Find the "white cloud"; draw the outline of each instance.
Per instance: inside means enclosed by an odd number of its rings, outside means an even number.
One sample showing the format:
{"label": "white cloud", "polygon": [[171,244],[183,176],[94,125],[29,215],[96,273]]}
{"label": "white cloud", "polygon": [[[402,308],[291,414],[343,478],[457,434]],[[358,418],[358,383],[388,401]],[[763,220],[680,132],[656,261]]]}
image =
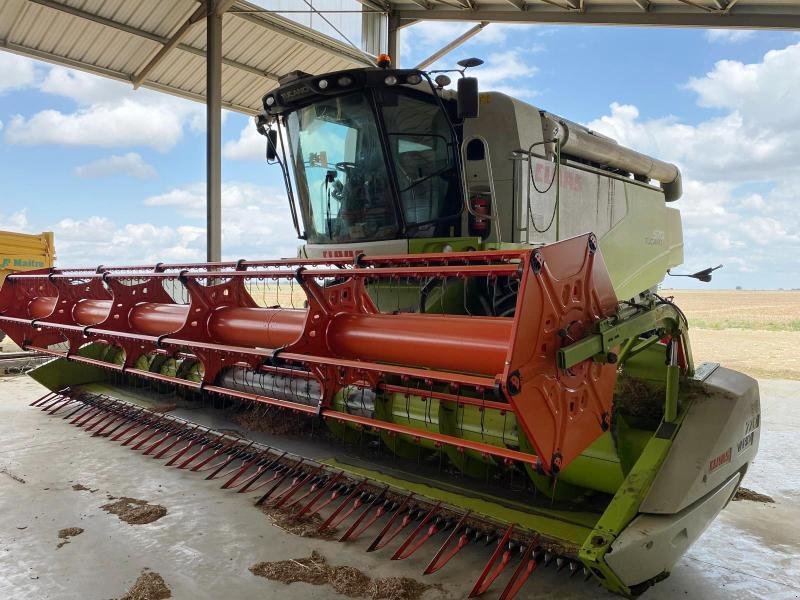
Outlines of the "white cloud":
{"label": "white cloud", "polygon": [[35,83],[36,75],[35,62],[30,59],[7,52],[0,52],[0,94],[8,91],[26,88],[31,86]]}
{"label": "white cloud", "polygon": [[625,145],[680,165],[684,176],[684,196],[676,205],[682,211],[688,270],[723,262],[732,275],[721,272],[719,280],[736,284],[733,275],[746,272],[750,278],[761,277],[760,281],[783,281],[786,287],[798,287],[797,257],[800,252],[800,212],[796,209],[800,194],[800,138],[796,133],[800,125],[800,104],[793,100],[796,89],[800,89],[800,44],[766,53],[760,62],[748,64],[730,60],[720,61],[704,76],[690,79],[686,87],[696,93],[698,105],[719,110],[720,114],[697,123],[686,123],[672,116],[644,120],[635,106],[613,103],[608,114],[588,123],[590,127],[613,137]]}
{"label": "white cloud", "polygon": [[[252,258],[256,254],[267,258],[294,256],[299,243],[291,220],[285,194],[269,188],[247,183],[224,183],[222,189],[222,205],[223,217],[222,224],[223,250],[230,257],[240,258],[244,252]],[[205,218],[206,190],[204,183],[195,183],[147,198],[144,203],[148,206],[172,207],[185,218],[201,220]]]}
{"label": "white cloud", "polygon": [[530,63],[530,51],[520,48],[516,48],[502,52],[490,54],[484,65],[470,70],[470,73],[478,78],[480,87],[483,91],[498,91],[516,97],[531,97],[536,95],[536,91],[515,83],[522,79],[532,77],[538,72],[538,68]]}
{"label": "white cloud", "polygon": [[753,37],[756,32],[752,30],[734,29],[710,29],[706,31],[706,37],[710,42],[725,43],[737,43],[745,41]]}
{"label": "white cloud", "polygon": [[[475,23],[453,22],[432,20],[430,21],[422,21],[411,26],[403,31],[407,38],[415,44],[420,44],[441,47],[475,26]],[[505,42],[509,33],[523,25],[491,23],[486,26],[474,37],[470,41],[488,44],[501,44]]]}
{"label": "white cloud", "polygon": [[98,76],[58,66],[49,67],[48,72],[38,86],[40,91],[51,94],[69,98],[81,105],[88,105],[118,101],[129,95],[131,89],[131,85],[112,79]]}
{"label": "white cloud", "polygon": [[78,104],[77,110],[70,112],[47,109],[28,116],[14,115],[5,128],[5,140],[13,144],[35,145],[54,144],[73,146],[90,146],[111,147],[142,146],[164,151],[173,147],[182,138],[185,128],[195,131],[202,131],[205,125],[205,109],[201,104],[148,90],[133,90],[123,83],[60,67],[51,67],[38,86],[41,91],[71,99]]}
{"label": "white cloud", "polygon": [[761,62],[748,64],[732,60],[722,60],[716,63],[713,69],[703,77],[690,79],[687,87],[698,94],[698,102],[701,106],[738,112],[747,121],[770,127],[773,134],[780,134],[782,129],[790,130],[800,127],[800,103],[797,98],[797,87],[800,82],[800,43],[778,50],[772,50],[766,53]]}
{"label": "white cloud", "polygon": [[249,119],[247,123],[240,132],[239,138],[225,143],[222,150],[223,156],[228,159],[241,160],[264,161],[266,152],[266,138],[257,132],[256,125]]}
{"label": "white cloud", "polygon": [[[535,75],[539,70],[537,66],[531,64],[528,50],[520,48],[515,48],[500,52],[496,52],[489,55],[483,65],[468,70],[467,74],[478,78],[480,91],[494,91],[503,93],[516,98],[530,98],[536,95],[537,91],[527,87],[527,79]],[[449,68],[453,65],[443,58],[429,67],[433,69]],[[458,75],[456,73],[449,88],[455,88]]]}
{"label": "white cloud", "polygon": [[150,223],[127,224],[119,226],[107,218],[94,216],[84,220],[64,219],[55,224],[54,231],[59,266],[94,266],[98,264],[121,264],[190,261],[203,260],[204,229],[198,227],[186,226],[175,227],[154,225]]}
{"label": "white cloud", "polygon": [[28,231],[28,226],[27,211],[24,209],[7,215],[0,212],[0,230],[16,232],[20,233]]}
{"label": "white cloud", "polygon": [[120,176],[127,176],[142,180],[151,179],[157,177],[156,169],[148,163],[137,153],[130,152],[124,155],[115,155],[94,161],[85,165],[76,167],[75,172],[77,176],[90,179]]}

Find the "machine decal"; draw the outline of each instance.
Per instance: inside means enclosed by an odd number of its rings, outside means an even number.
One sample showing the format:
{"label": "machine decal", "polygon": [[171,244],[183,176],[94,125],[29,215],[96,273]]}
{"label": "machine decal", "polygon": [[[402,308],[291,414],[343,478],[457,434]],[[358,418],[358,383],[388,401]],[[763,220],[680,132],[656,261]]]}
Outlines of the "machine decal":
{"label": "machine decal", "polygon": [[754,443],[754,438],[755,432],[760,426],[760,413],[746,422],[745,435],[737,444],[737,453],[741,453],[752,446]]}
{"label": "machine decal", "polygon": [[649,246],[663,246],[665,238],[665,232],[662,230],[653,230],[650,236],[645,236],[645,244]]}
{"label": "machine decal", "polygon": [[366,253],[360,249],[343,249],[341,250],[323,250],[322,254],[323,258],[353,258],[358,255]]}
{"label": "machine decal", "polygon": [[732,454],[732,448],[729,447],[727,450],[711,460],[709,464],[709,473],[713,472],[725,464],[730,463]]}

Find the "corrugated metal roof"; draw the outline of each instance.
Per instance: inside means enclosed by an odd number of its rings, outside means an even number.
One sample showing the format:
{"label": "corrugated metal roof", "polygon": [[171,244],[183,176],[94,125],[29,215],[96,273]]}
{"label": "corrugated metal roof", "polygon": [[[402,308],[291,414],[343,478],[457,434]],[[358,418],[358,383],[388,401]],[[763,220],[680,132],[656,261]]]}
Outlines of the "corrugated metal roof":
{"label": "corrugated metal roof", "polygon": [[387,11],[396,17],[399,23],[431,19],[454,20],[554,23],[632,25],[762,28],[800,28],[800,0],[359,0],[366,6],[379,11]]}
{"label": "corrugated metal roof", "polygon": [[[21,54],[125,81],[131,82],[200,6],[197,0],[0,0],[0,48]],[[278,76],[299,69],[313,74],[371,64],[369,58],[357,49],[242,0],[236,0],[223,18],[223,37],[222,98],[224,107],[250,114],[258,113],[262,96],[277,85]],[[141,86],[204,102],[206,28],[204,19],[200,19],[182,36],[179,44],[165,55],[148,73]]]}

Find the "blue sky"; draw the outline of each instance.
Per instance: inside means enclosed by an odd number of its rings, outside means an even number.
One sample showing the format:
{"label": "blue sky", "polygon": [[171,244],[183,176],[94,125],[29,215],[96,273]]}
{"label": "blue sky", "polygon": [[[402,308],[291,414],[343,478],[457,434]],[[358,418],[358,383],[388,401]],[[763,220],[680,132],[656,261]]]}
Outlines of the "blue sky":
{"label": "blue sky", "polygon": [[[622,143],[682,166],[686,194],[679,204],[684,214],[686,270],[724,263],[725,267],[715,278],[714,287],[800,288],[800,100],[800,37],[796,33],[595,27],[514,26],[493,24],[437,65],[445,67],[466,56],[481,56],[487,63],[476,71],[483,88],[511,92],[536,105],[607,133]],[[169,260],[201,260],[204,254],[204,108],[198,104],[0,52],[0,229],[55,232],[60,265]],[[224,253],[227,258],[293,255],[296,245],[277,171],[263,163],[263,144],[244,115],[224,114]],[[450,23],[422,23],[403,30],[401,63],[411,67],[470,25]]]}

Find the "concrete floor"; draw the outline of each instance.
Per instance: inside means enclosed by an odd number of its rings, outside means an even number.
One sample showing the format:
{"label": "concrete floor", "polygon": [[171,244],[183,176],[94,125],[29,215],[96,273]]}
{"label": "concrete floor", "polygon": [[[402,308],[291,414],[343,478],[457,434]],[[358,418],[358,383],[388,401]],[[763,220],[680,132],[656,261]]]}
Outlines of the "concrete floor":
{"label": "concrete floor", "polygon": [[[403,575],[418,578],[430,554],[402,562],[387,561],[384,553],[366,554],[364,542],[346,544],[301,538],[278,529],[252,506],[252,494],[236,494],[218,489],[219,482],[204,481],[199,475],[171,469],[105,439],[91,437],[86,432],[27,406],[43,390],[26,377],[0,378],[0,598],[12,600],[69,599],[95,600],[122,596],[145,566],[162,574],[175,599],[236,598],[334,598],[330,587],[295,584],[288,587],[253,576],[247,568],[256,562],[306,556],[316,548],[334,564],[355,566],[373,576]],[[675,568],[671,577],[646,593],[645,599],[800,598],[800,449],[797,442],[800,425],[800,381],[761,381],[763,430],[760,454],[743,485],[774,497],[776,504],[732,503]],[[520,598],[613,598],[593,584],[566,578],[551,567],[533,575]],[[457,566],[449,566],[432,578],[444,591],[430,590],[425,599],[464,598],[487,555],[467,552]],[[129,525],[99,509],[108,494],[144,499],[168,507],[168,515],[150,525]],[[78,526],[86,531],[57,551],[58,529]],[[73,491],[73,483],[80,483],[98,491]]]}

